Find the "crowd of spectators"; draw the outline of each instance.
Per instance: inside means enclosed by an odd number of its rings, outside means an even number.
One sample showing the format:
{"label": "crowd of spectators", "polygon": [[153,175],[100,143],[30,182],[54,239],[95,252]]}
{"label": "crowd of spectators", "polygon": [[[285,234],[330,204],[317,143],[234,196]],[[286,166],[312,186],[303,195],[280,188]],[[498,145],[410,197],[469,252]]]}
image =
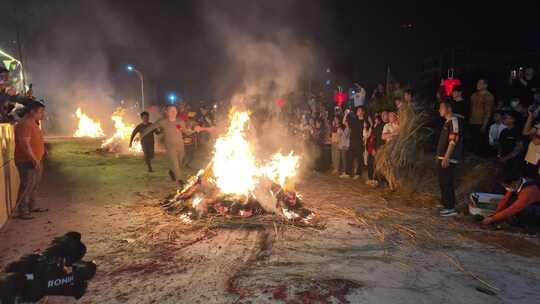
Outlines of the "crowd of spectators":
{"label": "crowd of spectators", "polygon": [[0,123],[13,123],[19,120],[24,116],[26,107],[37,99],[33,96],[32,85],[30,84],[28,89],[24,92],[18,91],[16,85],[11,80],[9,71],[1,66],[0,69]]}
{"label": "crowd of spectators", "polygon": [[[366,184],[376,187],[385,183],[384,178],[376,173],[374,166],[378,150],[400,134],[400,112],[404,104],[417,112],[441,103],[439,113],[443,120],[440,124],[443,128],[440,134],[438,152],[439,181],[441,188],[441,202],[444,207],[441,211],[441,216],[456,216],[454,192],[455,168],[464,158],[496,163],[498,168],[496,178],[502,184],[514,184],[521,179],[521,185],[531,186],[531,181],[538,180],[540,169],[540,80],[532,67],[512,72],[508,83],[510,88],[508,96],[497,96],[490,91],[488,78],[477,79],[473,94],[465,94],[464,87],[471,87],[471,83],[462,84],[457,80],[446,94],[443,87],[437,94],[437,103],[426,101],[422,106],[413,100],[413,92],[396,83],[387,86],[377,85],[370,94],[361,86],[355,83],[355,90],[344,103],[334,99],[331,108],[329,102],[317,96],[311,96],[306,107],[295,108],[291,125],[292,132],[315,146],[318,157],[313,169],[321,171],[330,170],[341,178],[360,179],[364,170],[368,170]],[[520,202],[518,207],[503,216],[497,215],[484,220],[485,224],[506,219],[523,211],[523,208],[539,208],[540,198],[537,202],[532,198],[526,203]],[[519,187],[507,187],[507,191],[522,191]],[[389,99],[393,102],[382,107],[377,105]],[[498,213],[502,212],[509,208],[499,206]],[[507,198],[503,204],[514,206]],[[536,213],[536,221],[540,220],[540,212]]]}

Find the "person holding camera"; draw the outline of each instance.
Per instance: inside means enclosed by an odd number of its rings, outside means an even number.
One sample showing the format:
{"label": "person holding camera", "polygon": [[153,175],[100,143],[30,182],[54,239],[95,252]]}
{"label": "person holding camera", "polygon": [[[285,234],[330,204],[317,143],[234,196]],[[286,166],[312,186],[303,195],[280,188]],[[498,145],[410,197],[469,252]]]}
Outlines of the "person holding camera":
{"label": "person holding camera", "polygon": [[44,104],[37,102],[32,102],[27,107],[27,111],[23,119],[15,125],[15,163],[19,173],[20,182],[17,200],[17,212],[16,217],[20,219],[32,219],[31,212],[41,212],[47,210],[35,207],[35,197],[41,180],[43,167],[42,162],[45,152],[45,148],[42,131],[40,128],[40,121],[44,118],[45,110]]}

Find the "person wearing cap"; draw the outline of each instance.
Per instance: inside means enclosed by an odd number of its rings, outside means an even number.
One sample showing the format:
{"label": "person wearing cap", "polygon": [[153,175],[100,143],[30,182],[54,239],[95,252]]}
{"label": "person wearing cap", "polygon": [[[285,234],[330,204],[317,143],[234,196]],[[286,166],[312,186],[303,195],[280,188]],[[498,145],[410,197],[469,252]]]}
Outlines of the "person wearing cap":
{"label": "person wearing cap", "polygon": [[491,216],[485,218],[482,223],[487,225],[499,222],[513,218],[517,224],[526,225],[536,225],[540,224],[540,186],[538,181],[517,177],[512,177],[504,181],[503,185],[507,191],[502,199],[498,203],[495,213]]}
{"label": "person wearing cap", "polygon": [[24,118],[15,125],[15,152],[14,157],[16,166],[18,170],[20,181],[17,199],[17,208],[16,217],[20,219],[32,219],[31,212],[40,212],[47,210],[36,207],[36,194],[40,184],[43,170],[42,160],[45,154],[45,146],[42,131],[39,125],[41,120],[43,120],[45,112],[45,106],[39,102],[32,102],[27,106]]}
{"label": "person wearing cap", "polygon": [[501,133],[499,138],[498,153],[498,160],[503,166],[503,177],[507,178],[511,175],[522,172],[522,156],[524,149],[523,138],[520,130],[515,126],[516,120],[515,113],[509,112],[504,116],[503,122],[506,127]]}
{"label": "person wearing cap", "polygon": [[441,216],[446,217],[458,215],[455,209],[455,173],[456,167],[462,159],[463,155],[463,136],[462,119],[453,113],[452,103],[448,101],[441,101],[439,108],[439,115],[446,120],[441,131],[437,147],[437,159],[438,177],[441,194],[441,200],[443,208],[440,212]]}

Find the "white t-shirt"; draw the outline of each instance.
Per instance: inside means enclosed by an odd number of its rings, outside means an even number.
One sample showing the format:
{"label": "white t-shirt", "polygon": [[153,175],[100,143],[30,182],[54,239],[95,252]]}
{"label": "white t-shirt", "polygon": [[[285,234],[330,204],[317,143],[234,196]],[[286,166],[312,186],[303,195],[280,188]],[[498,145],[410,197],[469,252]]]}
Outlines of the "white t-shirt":
{"label": "white t-shirt", "polygon": [[490,126],[489,133],[489,144],[492,146],[496,145],[499,139],[500,135],[503,130],[507,128],[506,125],[505,125],[501,123],[494,123]]}
{"label": "white t-shirt", "polygon": [[356,92],[353,97],[354,101],[354,106],[357,107],[366,105],[365,104],[366,92],[363,88]]}
{"label": "white t-shirt", "polygon": [[[392,133],[396,133],[399,129],[399,125],[396,123],[386,123],[383,128],[383,134]],[[388,139],[387,140],[387,141],[391,139],[392,138]],[[395,135],[391,136],[394,137]]]}

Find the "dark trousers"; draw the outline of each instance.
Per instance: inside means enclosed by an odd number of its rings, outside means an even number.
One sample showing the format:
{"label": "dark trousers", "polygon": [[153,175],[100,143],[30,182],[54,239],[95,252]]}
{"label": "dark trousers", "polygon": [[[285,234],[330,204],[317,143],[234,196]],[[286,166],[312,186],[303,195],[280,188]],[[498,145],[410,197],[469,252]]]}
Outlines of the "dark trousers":
{"label": "dark trousers", "polygon": [[441,195],[441,201],[445,209],[455,209],[455,170],[456,164],[450,163],[447,168],[442,168],[442,163],[439,159],[437,163],[438,171],[438,177]]}
{"label": "dark trousers", "polygon": [[375,163],[375,156],[373,155],[368,154],[367,160],[368,176],[369,179],[372,180],[374,179],[375,167],[374,169]]}
{"label": "dark trousers", "polygon": [[362,175],[362,169],[364,165],[364,159],[363,155],[364,151],[364,147],[362,143],[357,143],[351,142],[350,145],[347,155],[347,168],[346,172],[349,176],[354,174],[353,166],[356,159],[357,161],[356,175]]}
{"label": "dark trousers", "polygon": [[147,166],[149,171],[152,171],[151,161],[154,157],[154,143],[152,142],[150,143],[144,143],[142,144],[142,148],[144,156],[144,160]]}
{"label": "dark trousers", "polygon": [[523,172],[523,177],[531,179],[536,179],[538,178],[538,174],[539,166],[526,162],[525,165]]}
{"label": "dark trousers", "polygon": [[518,156],[513,158],[506,161],[503,165],[503,169],[502,176],[503,180],[512,178],[516,176],[521,176],[523,172],[523,161],[521,157],[522,156]]}
{"label": "dark trousers", "polygon": [[481,133],[481,125],[468,125],[470,136],[470,143],[466,145],[470,150],[472,152],[478,156],[482,157],[486,157],[488,154],[487,141],[488,143],[488,133]]}
{"label": "dark trousers", "polygon": [[17,203],[18,214],[27,214],[31,212],[36,206],[36,194],[40,184],[42,176],[42,166],[35,168],[32,162],[21,162],[16,164],[18,171],[20,180],[18,192]]}

